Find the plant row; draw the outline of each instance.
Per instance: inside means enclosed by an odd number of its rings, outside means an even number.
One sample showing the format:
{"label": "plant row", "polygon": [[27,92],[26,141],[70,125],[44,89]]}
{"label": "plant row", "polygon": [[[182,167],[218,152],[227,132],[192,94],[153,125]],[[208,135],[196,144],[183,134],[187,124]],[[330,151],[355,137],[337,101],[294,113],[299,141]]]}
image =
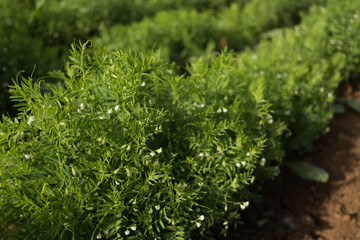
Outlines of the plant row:
{"label": "plant row", "polygon": [[[308,0],[295,3],[287,0],[266,1],[265,5],[259,0],[223,0],[211,1],[207,0],[197,1],[182,0],[178,1],[151,0],[121,1],[114,0],[90,1],[79,0],[75,1],[66,0],[46,1],[42,0],[20,1],[3,0],[0,4],[0,14],[1,18],[0,29],[0,80],[2,88],[0,92],[0,113],[10,111],[14,116],[15,112],[10,106],[6,92],[7,86],[18,73],[22,76],[31,76],[35,79],[46,74],[49,70],[62,69],[63,63],[69,54],[68,47],[75,39],[84,41],[95,36],[103,38],[103,42],[112,47],[112,43],[117,43],[115,47],[125,47],[132,46],[144,50],[152,47],[156,43],[161,44],[165,52],[162,56],[183,62],[192,55],[199,55],[207,49],[212,51],[217,43],[219,49],[226,43],[231,48],[242,48],[247,44],[251,44],[258,39],[259,33],[265,29],[296,23],[299,19],[299,11],[307,9],[313,2]],[[117,30],[116,26],[109,36],[105,30],[116,24],[121,24],[121,28],[128,30]],[[326,0],[317,0],[316,3],[322,4]],[[144,17],[148,17],[142,22],[137,24],[133,22],[141,21]],[[217,20],[221,20],[220,25],[214,26]],[[175,17],[170,16],[166,11],[170,11]],[[157,13],[154,19],[149,18]],[[125,41],[122,33],[127,36]],[[212,17],[218,13],[219,17]],[[150,24],[154,20],[155,26]]]}
{"label": "plant row", "polygon": [[0,191],[1,239],[199,239],[208,237],[210,226],[221,225],[224,229],[241,218],[241,211],[256,200],[257,195],[250,191],[250,185],[258,184],[277,175],[285,152],[292,149],[301,149],[323,130],[331,116],[335,91],[340,81],[359,70],[360,2],[329,0],[326,7],[314,7],[298,27],[277,31],[255,48],[236,55],[225,51],[217,56],[192,59],[187,69],[188,75],[179,76],[175,65],[164,62],[156,55],[147,56],[138,52],[120,51],[107,52],[101,48],[89,51],[84,43],[73,47],[71,56],[63,71],[53,73],[52,77],[62,81],[56,85],[30,78],[15,82],[10,90],[20,112],[15,118],[3,117],[0,127]]}
{"label": "plant row", "polygon": [[264,32],[280,27],[292,26],[300,21],[300,13],[307,10],[311,6],[317,4],[324,4],[326,0],[308,1],[302,1],[298,2],[289,0],[263,1],[259,0],[253,0],[242,6],[236,3],[217,11],[210,9],[200,12],[196,10],[180,9],[168,11],[162,11],[158,13],[153,17],[144,18],[143,21],[125,25],[116,25],[110,28],[104,28],[99,39],[103,44],[112,49],[125,49],[129,48],[144,51],[156,49],[160,49],[162,57],[168,60],[177,62],[179,64],[183,65],[188,62],[190,57],[197,57],[209,52],[222,49],[226,45],[228,49],[243,50],[247,47],[256,45]]}

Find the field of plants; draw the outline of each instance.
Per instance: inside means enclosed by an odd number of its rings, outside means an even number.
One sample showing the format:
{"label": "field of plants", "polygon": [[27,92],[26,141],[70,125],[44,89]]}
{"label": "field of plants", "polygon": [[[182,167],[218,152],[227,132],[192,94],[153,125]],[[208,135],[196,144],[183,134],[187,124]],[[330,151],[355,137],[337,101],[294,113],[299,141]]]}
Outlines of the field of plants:
{"label": "field of plants", "polygon": [[310,0],[105,0],[101,1],[75,0],[1,0],[0,5],[0,111],[2,118],[0,125],[0,239],[216,239],[244,221],[244,212],[261,199],[260,190],[268,179],[278,179],[283,165],[305,179],[326,182],[330,176],[324,170],[302,161],[289,160],[289,156],[309,149],[313,141],[325,132],[334,112],[345,111],[344,104],[358,111],[360,106],[354,98],[342,98],[339,94],[339,86],[358,76],[360,71],[360,1]]}

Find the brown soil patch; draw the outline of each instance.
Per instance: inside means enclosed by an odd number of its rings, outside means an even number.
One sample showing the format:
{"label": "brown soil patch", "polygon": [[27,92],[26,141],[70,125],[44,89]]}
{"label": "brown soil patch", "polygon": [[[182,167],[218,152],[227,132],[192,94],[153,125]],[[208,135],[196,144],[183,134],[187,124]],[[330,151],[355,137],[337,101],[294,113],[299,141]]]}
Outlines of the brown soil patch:
{"label": "brown soil patch", "polygon": [[[329,181],[325,184],[302,180],[284,167],[280,176],[275,180],[265,184],[262,191],[263,203],[253,204],[244,214],[245,224],[240,226],[237,230],[231,230],[223,240],[232,240],[236,239],[247,240],[341,240],[360,239],[360,114],[347,108],[345,113],[335,115],[329,126],[331,131],[322,136],[312,144],[309,152],[301,156],[293,156],[289,158],[311,163],[325,169],[330,175]],[[360,81],[357,80],[340,88],[343,96],[352,96],[360,101]]]}

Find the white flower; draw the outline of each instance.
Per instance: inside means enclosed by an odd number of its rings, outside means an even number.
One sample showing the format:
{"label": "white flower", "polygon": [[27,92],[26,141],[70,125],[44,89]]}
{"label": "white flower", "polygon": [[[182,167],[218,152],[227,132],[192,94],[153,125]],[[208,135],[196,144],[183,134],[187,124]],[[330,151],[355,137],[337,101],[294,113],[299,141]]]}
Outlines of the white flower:
{"label": "white flower", "polygon": [[147,84],[144,82],[142,82],[141,85],[143,87]]}
{"label": "white flower", "polygon": [[201,225],[201,223],[197,222],[196,221],[196,226],[199,228]]}
{"label": "white flower", "polygon": [[241,209],[243,210],[247,208],[249,205],[249,201],[246,202],[241,205]]}
{"label": "white flower", "polygon": [[151,208],[149,211],[149,214],[152,214],[153,212],[153,210]]}
{"label": "white flower", "polygon": [[96,239],[101,239],[102,237],[103,236],[99,233],[96,237]]}
{"label": "white flower", "polygon": [[264,158],[262,158],[260,162],[261,167],[262,166],[265,166],[266,162],[266,159]]}
{"label": "white flower", "polygon": [[156,149],[157,153],[160,153],[158,154],[162,153],[162,148],[159,148],[157,151]]}
{"label": "white flower", "polygon": [[246,156],[250,156],[250,152],[249,151],[246,155]]}
{"label": "white flower", "polygon": [[100,116],[99,119],[102,120],[106,118],[104,116]]}
{"label": "white flower", "polygon": [[112,109],[108,109],[107,112],[109,114],[113,113],[112,112]]}
{"label": "white flower", "polygon": [[237,168],[241,167],[241,164],[240,163],[236,163],[236,167],[239,167]]}
{"label": "white flower", "polygon": [[132,231],[136,231],[137,227],[136,225],[132,226],[131,229]]}
{"label": "white flower", "polygon": [[35,119],[35,117],[34,116],[30,116],[27,122],[28,125],[32,125],[31,124]]}
{"label": "white flower", "polygon": [[114,108],[115,111],[118,111],[119,109],[119,105],[116,105]]}
{"label": "white flower", "polygon": [[220,113],[222,112],[222,109],[220,108],[215,112]]}
{"label": "white flower", "polygon": [[273,122],[273,119],[269,119],[268,122],[270,124],[274,123]]}
{"label": "white flower", "polygon": [[224,113],[228,112],[228,109],[224,108],[223,107],[223,111]]}
{"label": "white flower", "polygon": [[129,235],[130,233],[129,229],[128,231],[127,229],[124,233],[125,235]]}
{"label": "white flower", "polygon": [[205,153],[205,155],[207,158],[210,154],[209,153]]}
{"label": "white flower", "polygon": [[109,231],[110,230],[107,230],[103,232],[105,233],[103,234],[108,235]]}
{"label": "white flower", "polygon": [[155,152],[150,152],[150,154],[152,157],[155,156]]}
{"label": "white flower", "polygon": [[206,105],[203,103],[199,105],[201,106],[200,107],[202,108]]}
{"label": "white flower", "polygon": [[82,110],[86,107],[85,106],[82,102],[79,106],[81,111]]}
{"label": "white flower", "polygon": [[247,163],[246,161],[242,161],[241,163],[244,167]]}
{"label": "white flower", "polygon": [[29,154],[25,154],[24,156],[25,160],[29,160],[31,156]]}
{"label": "white flower", "polygon": [[203,157],[204,155],[201,151],[199,154],[200,157]]}
{"label": "white flower", "polygon": [[205,219],[204,215],[202,215],[199,217],[200,221],[203,221]]}
{"label": "white flower", "polygon": [[156,205],[158,206],[155,206],[155,208],[158,212],[160,209],[160,205]]}

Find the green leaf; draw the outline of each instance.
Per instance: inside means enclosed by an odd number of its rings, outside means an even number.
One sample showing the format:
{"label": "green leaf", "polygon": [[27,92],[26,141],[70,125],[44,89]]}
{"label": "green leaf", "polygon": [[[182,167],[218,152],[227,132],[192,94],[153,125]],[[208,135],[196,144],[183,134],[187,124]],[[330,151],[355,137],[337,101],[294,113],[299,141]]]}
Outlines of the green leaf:
{"label": "green leaf", "polygon": [[360,102],[352,98],[346,98],[345,101],[350,108],[355,111],[359,113],[360,113]]}
{"label": "green leaf", "polygon": [[313,181],[322,182],[324,183],[328,181],[329,175],[324,169],[318,167],[308,163],[297,161],[288,161],[284,164],[288,167],[296,174],[300,177],[304,179]]}
{"label": "green leaf", "polygon": [[339,114],[345,113],[346,111],[345,107],[341,104],[335,104],[333,105],[334,113]]}

